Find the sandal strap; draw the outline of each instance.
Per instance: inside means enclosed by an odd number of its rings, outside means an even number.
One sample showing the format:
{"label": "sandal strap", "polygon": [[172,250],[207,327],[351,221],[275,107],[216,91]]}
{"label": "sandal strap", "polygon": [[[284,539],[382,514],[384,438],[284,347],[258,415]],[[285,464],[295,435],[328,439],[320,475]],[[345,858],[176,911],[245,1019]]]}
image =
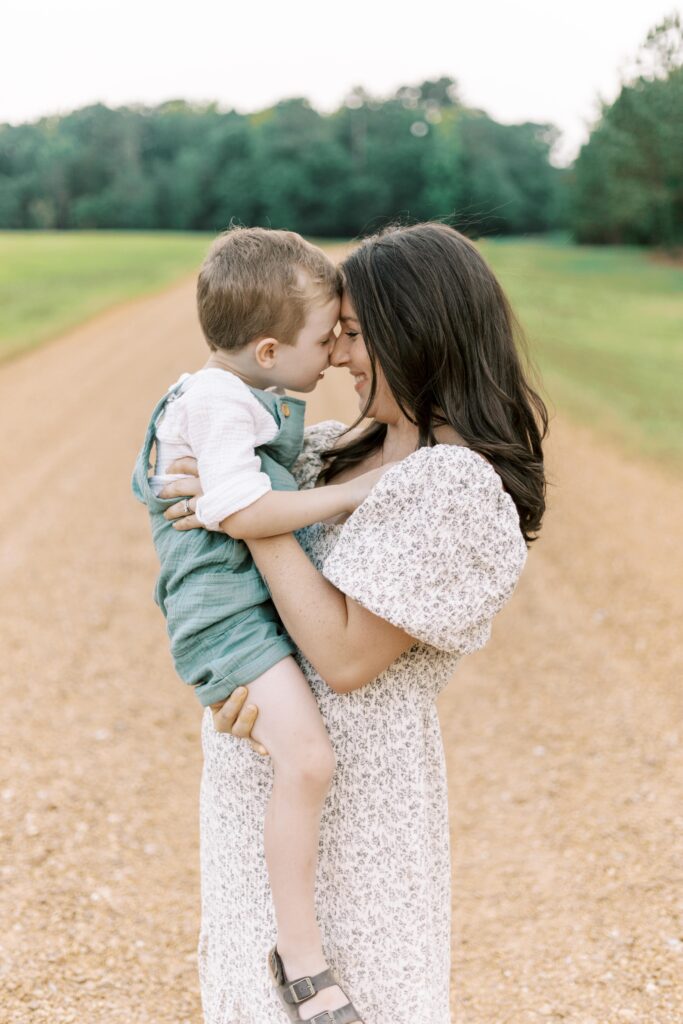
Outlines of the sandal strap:
{"label": "sandal strap", "polygon": [[334,1011],[324,1011],[306,1020],[303,1024],[352,1024],[362,1019],[350,1002]]}
{"label": "sandal strap", "polygon": [[298,1006],[308,1001],[320,991],[331,986],[341,985],[333,969],[329,968],[313,976],[307,976],[290,981],[286,976],[283,962],[277,950],[274,946],[270,951],[269,964],[272,978],[279,997],[291,1020],[307,1024],[353,1024],[357,1021],[361,1021],[361,1017],[350,1002],[334,1011],[323,1011],[304,1021],[299,1016]]}
{"label": "sandal strap", "polygon": [[337,978],[332,968],[328,968],[315,976],[306,976],[292,981],[286,982],[278,987],[285,1001],[292,1005],[298,1005],[307,1001],[324,989],[338,984]]}
{"label": "sandal strap", "polygon": [[292,980],[287,979],[282,960],[276,948],[274,946],[269,955],[269,965],[275,986],[282,1001],[286,1004],[288,1009],[307,1001],[323,989],[339,984],[336,974],[331,968],[327,968],[323,971],[313,976],[306,976]]}

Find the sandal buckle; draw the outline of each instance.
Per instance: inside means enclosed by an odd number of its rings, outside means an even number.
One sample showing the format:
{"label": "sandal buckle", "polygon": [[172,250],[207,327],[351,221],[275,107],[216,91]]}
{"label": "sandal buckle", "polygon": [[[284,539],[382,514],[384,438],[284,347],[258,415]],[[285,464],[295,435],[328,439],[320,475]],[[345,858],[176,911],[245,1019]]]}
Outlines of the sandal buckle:
{"label": "sandal buckle", "polygon": [[319,1014],[318,1014],[306,1021],[306,1024],[335,1024],[335,1019],[332,1013],[326,1010]]}
{"label": "sandal buckle", "polygon": [[[305,977],[289,984],[289,989],[293,1002],[296,1004],[306,1001],[316,994],[316,990],[310,977]],[[306,986],[306,990],[303,994],[297,989],[302,986]],[[324,1021],[320,1024],[327,1024]]]}

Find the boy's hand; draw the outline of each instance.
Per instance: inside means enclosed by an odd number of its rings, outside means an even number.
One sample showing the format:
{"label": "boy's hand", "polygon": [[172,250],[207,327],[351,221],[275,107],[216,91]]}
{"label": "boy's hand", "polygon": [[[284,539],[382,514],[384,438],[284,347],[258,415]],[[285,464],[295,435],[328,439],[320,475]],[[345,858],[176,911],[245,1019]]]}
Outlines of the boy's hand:
{"label": "boy's hand", "polygon": [[183,500],[169,507],[164,513],[164,517],[172,523],[175,529],[182,531],[203,527],[194,513],[198,499],[203,493],[198,476],[197,461],[189,456],[174,461],[168,468],[168,473],[179,474],[187,474],[183,478],[171,482],[164,487],[159,496],[165,499],[183,496]]}
{"label": "boy's hand", "polygon": [[255,752],[262,756],[268,756],[268,752],[264,746],[251,738],[251,733],[258,714],[258,708],[254,705],[243,706],[248,694],[248,689],[244,687],[238,687],[227,700],[210,705],[216,731],[230,734],[237,737],[247,739]]}
{"label": "boy's hand", "polygon": [[388,469],[397,464],[396,462],[389,462],[382,466],[367,472],[359,476],[340,484],[344,488],[348,495],[348,510],[350,514],[357,509],[366,499],[373,488]]}

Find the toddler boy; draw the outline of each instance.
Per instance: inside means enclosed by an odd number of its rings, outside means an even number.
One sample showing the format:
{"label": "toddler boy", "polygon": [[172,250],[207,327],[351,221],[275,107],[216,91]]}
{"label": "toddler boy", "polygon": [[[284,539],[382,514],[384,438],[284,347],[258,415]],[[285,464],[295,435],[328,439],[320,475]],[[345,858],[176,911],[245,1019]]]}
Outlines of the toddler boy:
{"label": "toddler boy", "polygon": [[[259,706],[259,716],[253,735],[271,755],[274,778],[264,829],[265,851],[278,929],[277,952],[289,978],[314,977],[305,1001],[322,992],[310,1009],[334,1011],[347,1001],[326,969],[313,898],[320,815],[335,767],[333,751],[312,693],[292,654],[295,648],[283,627],[242,538],[285,533],[355,509],[359,492],[358,480],[299,492],[290,470],[302,448],[304,403],[270,389],[311,392],[327,367],[339,313],[340,280],[336,268],[322,251],[291,232],[236,228],[217,238],[202,266],[197,285],[198,314],[211,353],[202,370],[182,377],[155,406],[133,476],[133,493],[147,505],[161,567],[154,596],[165,615],[175,667],[205,706],[225,700],[238,686],[249,686],[249,700]],[[196,459],[203,492],[194,512],[206,529],[178,533],[162,513],[179,499],[162,499],[158,494],[174,476],[167,471],[172,461],[189,454]],[[349,1003],[342,1019],[355,1020]],[[156,451],[153,475],[149,473],[153,447]]]}

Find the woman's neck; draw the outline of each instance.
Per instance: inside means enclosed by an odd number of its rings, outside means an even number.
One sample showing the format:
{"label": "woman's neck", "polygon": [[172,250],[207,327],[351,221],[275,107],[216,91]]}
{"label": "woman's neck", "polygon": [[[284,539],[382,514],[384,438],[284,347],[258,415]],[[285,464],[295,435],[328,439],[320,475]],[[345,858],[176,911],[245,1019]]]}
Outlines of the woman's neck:
{"label": "woman's neck", "polygon": [[[402,415],[394,421],[387,423],[387,430],[382,453],[384,462],[398,461],[408,456],[418,448],[419,442],[419,431],[417,426],[409,421],[405,416]],[[436,437],[437,443],[445,444],[466,445],[464,439],[448,424],[436,426],[434,433]]]}
{"label": "woman's neck", "polygon": [[419,442],[419,434],[417,426],[412,424],[406,417],[402,416],[393,423],[387,423],[387,431],[382,450],[383,462],[399,461],[406,457],[417,449]]}

